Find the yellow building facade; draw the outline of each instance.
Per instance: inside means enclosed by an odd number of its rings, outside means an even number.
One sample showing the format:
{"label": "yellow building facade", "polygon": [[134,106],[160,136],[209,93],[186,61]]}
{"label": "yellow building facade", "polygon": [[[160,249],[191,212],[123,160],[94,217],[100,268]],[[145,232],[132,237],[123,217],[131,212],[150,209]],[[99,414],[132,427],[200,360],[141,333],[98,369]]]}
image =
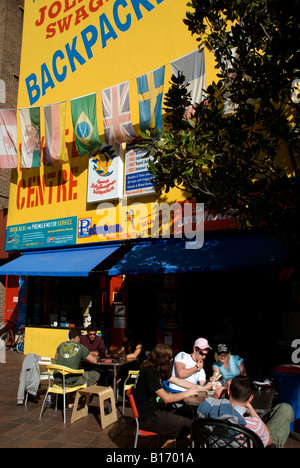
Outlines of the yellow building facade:
{"label": "yellow building facade", "polygon": [[[198,49],[196,44],[183,22],[188,6],[180,0],[118,0],[114,1],[90,0],[33,1],[29,0],[25,3],[23,39],[18,108],[40,108],[41,166],[34,168],[18,168],[11,182],[7,249],[41,248],[104,241],[108,240],[147,236],[148,225],[143,221],[146,217],[145,206],[151,214],[150,205],[159,201],[156,189],[136,191],[125,191],[124,179],[126,144],[119,145],[117,151],[121,156],[123,167],[119,171],[117,183],[122,187],[115,198],[108,197],[105,201],[114,206],[110,223],[110,209],[101,210],[101,200],[87,202],[89,153],[79,157],[75,144],[71,113],[71,100],[95,93],[98,130],[101,142],[105,143],[101,94],[103,90],[128,82],[131,120],[135,133],[138,138],[140,129],[137,77],[147,74],[163,66],[165,70],[163,93],[167,92],[172,71],[170,63]],[[65,143],[67,150],[67,162],[57,166],[46,166],[45,161],[45,117],[44,110],[48,105],[66,102]],[[213,58],[205,55],[205,66],[206,80],[210,80],[214,73]],[[184,193],[170,193],[167,198],[163,194],[163,200],[169,203],[185,199]],[[94,234],[85,236],[82,231],[90,229]],[[132,216],[135,216],[136,235],[133,228]],[[99,185],[97,191],[105,190],[105,184]],[[21,135],[19,126],[19,147],[21,147]]]}
{"label": "yellow building facade", "polygon": [[[201,60],[203,88],[216,78],[214,56],[205,50],[198,51],[196,38],[192,36],[183,22],[188,7],[183,0],[25,0],[24,21],[18,103],[18,167],[14,169],[11,182],[5,250],[19,257],[3,267],[1,272],[16,278],[15,286],[7,290],[18,323],[49,328],[28,332],[27,337],[40,337],[26,340],[25,351],[45,355],[41,333],[54,334],[58,327],[83,326],[89,319],[95,322],[103,332],[107,346],[121,341],[122,330],[128,327],[144,338],[147,351],[158,341],[170,344],[175,352],[188,347],[198,336],[221,336],[217,328],[223,327],[223,310],[230,310],[233,324],[241,320],[240,305],[260,313],[249,292],[259,288],[264,274],[262,270],[253,276],[251,269],[278,266],[282,260],[281,253],[261,239],[235,235],[230,217],[210,216],[201,204],[186,203],[187,194],[176,188],[167,193],[152,185],[144,150],[138,146],[140,131],[147,121],[141,110],[149,98],[150,126],[161,125],[153,117],[157,110],[148,94],[155,93],[163,114],[163,103],[176,62],[197,52]],[[122,112],[111,105],[110,112],[121,121],[123,112],[129,114],[131,139],[112,145],[110,138],[108,102],[114,87],[122,90],[124,103]],[[54,109],[59,122],[62,161],[53,161],[49,156],[49,129],[59,131],[55,125],[49,127],[48,111]],[[93,100],[96,117],[92,122],[75,117],[75,107]],[[39,117],[38,132],[32,126],[22,130],[21,117],[33,113]],[[96,134],[96,145],[89,152],[79,148],[78,139],[86,146],[84,131]],[[231,232],[228,236],[208,236],[202,249],[204,232],[214,231]],[[23,155],[28,148],[36,148],[36,155],[31,159]],[[196,238],[196,249],[185,243],[185,239]],[[145,81],[149,87],[145,90],[141,88]],[[267,304],[261,303],[261,308],[267,309]],[[218,319],[211,323],[217,313]]]}
{"label": "yellow building facade", "polygon": [[[195,205],[184,220],[182,214],[186,193],[175,189],[166,194],[151,184],[147,160],[142,159],[146,152],[138,147],[141,119],[138,77],[147,77],[149,91],[156,86],[155,70],[164,70],[159,87],[162,115],[164,95],[169,89],[173,62],[194,52],[198,53],[196,40],[190,34],[183,22],[188,6],[181,0],[25,0],[24,19],[18,102],[18,168],[14,169],[11,182],[6,241],[6,251],[20,255],[15,262],[26,262],[20,264],[12,262],[11,278],[16,277],[15,285],[7,295],[14,297],[20,276],[17,310],[17,323],[25,322],[29,325],[82,325],[88,316],[110,332],[110,340],[119,339],[123,329],[128,325],[128,300],[122,275],[112,277],[108,282],[100,267],[98,280],[80,279],[87,255],[97,256],[83,269],[86,277],[92,268],[120,247],[142,239],[181,236],[187,224],[186,232],[195,229],[195,218],[203,227],[204,213],[196,213]],[[127,104],[136,144],[130,145],[122,140],[120,144],[109,145],[105,131],[103,96],[107,90],[125,83],[127,87]],[[90,96],[94,97],[99,142],[95,150],[80,152],[76,144],[72,103]],[[63,120],[60,137],[64,155],[61,162],[50,164],[48,158],[47,111],[53,106],[63,107]],[[213,56],[201,52],[203,84],[212,80],[215,75]],[[32,111],[39,114],[39,136],[31,128],[22,126],[21,115]],[[44,338],[30,339],[36,332],[29,330],[25,351],[42,354],[41,345]],[[59,254],[70,254],[72,258],[90,246],[93,250],[81,254],[79,271]],[[24,163],[23,154],[28,145],[37,148],[37,163]],[[168,328],[173,333],[180,332],[177,313],[175,321],[170,317]],[[112,244],[112,249],[97,258],[98,247]],[[113,312],[110,319],[104,310],[107,305]],[[155,110],[151,102],[150,111],[153,117]],[[219,220],[212,218],[209,222],[213,225]],[[58,298],[53,300],[53,288]],[[43,332],[52,335],[53,329]],[[59,272],[58,264],[65,270]],[[203,228],[199,236],[203,239]],[[46,257],[36,256],[39,252]],[[37,350],[33,343],[39,343]]]}

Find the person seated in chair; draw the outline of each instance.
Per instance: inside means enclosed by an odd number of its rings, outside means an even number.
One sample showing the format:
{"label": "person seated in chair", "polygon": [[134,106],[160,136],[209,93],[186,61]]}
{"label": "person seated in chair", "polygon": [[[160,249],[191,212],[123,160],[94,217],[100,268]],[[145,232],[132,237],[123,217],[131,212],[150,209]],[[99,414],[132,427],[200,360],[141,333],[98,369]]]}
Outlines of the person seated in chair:
{"label": "person seated in chair", "polygon": [[[173,354],[172,350],[169,346],[162,344],[157,344],[148,355],[147,360],[142,363],[136,385],[133,391],[133,394],[139,415],[140,428],[147,431],[153,431],[162,436],[168,437],[169,439],[162,448],[166,447],[171,443],[171,439],[185,439],[190,433],[190,428],[193,421],[185,415],[180,414],[182,409],[168,411],[167,408],[159,406],[157,402],[157,396],[166,404],[182,401],[186,397],[196,395],[199,391],[199,386],[176,377],[172,376],[172,368]],[[162,380],[167,380],[181,386],[184,386],[184,391],[179,393],[170,393],[163,389]]]}
{"label": "person seated in chair", "polygon": [[96,357],[105,355],[105,344],[103,338],[97,335],[97,326],[91,324],[87,328],[87,334],[85,335],[81,335],[80,339],[80,343],[84,345],[91,353],[93,355]]}
{"label": "person seated in chair", "polygon": [[[69,330],[69,340],[60,344],[57,349],[56,356],[56,364],[70,368],[70,369],[79,370],[81,361],[84,360],[95,365],[97,363],[97,359],[84,345],[80,344],[81,330],[74,328]],[[100,375],[98,372],[91,370],[78,375],[74,374],[66,375],[65,380],[67,387],[75,387],[86,383],[87,387],[94,385],[98,382]],[[54,375],[55,383],[61,386],[62,380],[62,375],[57,372]]]}
{"label": "person seated in chair", "polygon": [[290,424],[294,418],[293,408],[288,404],[282,403],[260,416],[256,412],[251,403],[254,397],[253,392],[253,381],[247,376],[235,376],[228,390],[229,400],[223,400],[224,405],[215,402],[224,395],[224,387],[218,387],[214,394],[214,398],[210,397],[200,404],[197,410],[198,417],[203,418],[224,418],[225,413],[229,415],[228,421],[231,418],[237,418],[234,422],[243,426],[255,432],[262,440],[264,447],[272,445],[279,449],[283,447],[289,435],[290,429]]}
{"label": "person seated in chair", "polygon": [[[208,354],[211,349],[208,342],[205,338],[198,338],[195,342],[193,346],[193,352],[191,353],[181,352],[176,355],[174,359],[172,374],[176,378],[183,379],[195,385],[197,384],[205,387],[206,381],[206,374],[204,368],[204,362]],[[170,388],[174,390],[183,391],[185,387],[171,383]],[[203,388],[200,390],[205,391],[205,389]]]}

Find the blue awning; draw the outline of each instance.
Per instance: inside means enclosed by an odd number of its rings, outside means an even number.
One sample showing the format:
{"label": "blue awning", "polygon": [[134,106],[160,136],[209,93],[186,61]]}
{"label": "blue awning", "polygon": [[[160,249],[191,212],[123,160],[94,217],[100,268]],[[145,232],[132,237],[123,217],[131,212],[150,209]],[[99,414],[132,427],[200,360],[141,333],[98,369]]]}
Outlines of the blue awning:
{"label": "blue awning", "polygon": [[287,251],[279,241],[274,241],[260,235],[239,235],[232,234],[227,236],[217,235],[206,238],[203,247],[199,249],[186,249],[186,240],[164,240],[149,242],[144,241],[135,245],[114,267],[109,270],[109,275],[127,274],[168,273],[231,271],[258,268],[268,268],[279,267],[283,264]]}
{"label": "blue awning", "polygon": [[88,276],[90,271],[116,251],[121,246],[118,244],[114,244],[109,246],[85,247],[70,249],[28,252],[24,252],[23,255],[0,267],[0,275],[35,276],[64,276],[73,277]]}

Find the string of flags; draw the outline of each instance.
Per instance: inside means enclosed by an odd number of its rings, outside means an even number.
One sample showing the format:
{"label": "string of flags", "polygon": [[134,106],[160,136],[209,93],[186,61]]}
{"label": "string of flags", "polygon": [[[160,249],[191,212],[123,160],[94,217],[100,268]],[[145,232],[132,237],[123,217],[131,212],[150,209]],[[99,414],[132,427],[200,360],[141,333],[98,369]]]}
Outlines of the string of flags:
{"label": "string of flags", "polygon": [[[129,96],[129,81],[101,91],[102,110],[105,140],[107,144],[112,146],[123,143],[130,143],[138,137],[135,133],[131,120]],[[160,131],[163,129],[162,116],[163,91],[165,75],[165,65],[153,71],[136,78],[139,100],[139,113],[140,127],[143,132],[148,128],[155,128]],[[100,143],[97,121],[96,93],[70,100],[71,108],[72,122],[76,146],[80,156],[84,155]],[[49,105],[43,107],[45,126],[45,155],[46,165],[60,165],[69,160],[65,142],[66,102],[62,102]],[[41,163],[41,107],[36,107],[19,109],[19,113],[21,132],[21,168],[29,168],[40,167]],[[205,76],[204,51],[197,50],[171,63],[172,73],[177,76],[180,71],[185,75],[188,88],[191,92],[192,104],[199,103],[203,98],[203,91],[206,87]],[[0,168],[16,168],[18,163],[17,142],[17,116],[15,110],[1,109],[0,114]]]}

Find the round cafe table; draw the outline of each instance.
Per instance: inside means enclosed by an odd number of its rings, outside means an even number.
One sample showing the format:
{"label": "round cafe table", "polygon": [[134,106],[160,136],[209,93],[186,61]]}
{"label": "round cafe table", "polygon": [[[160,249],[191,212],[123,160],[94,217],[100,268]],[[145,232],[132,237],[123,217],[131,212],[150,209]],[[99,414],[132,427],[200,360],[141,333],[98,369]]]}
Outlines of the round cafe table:
{"label": "round cafe table", "polygon": [[[255,388],[253,391],[254,398],[252,402],[252,406],[258,413],[262,413],[270,409],[271,409],[275,391],[273,387],[268,387],[264,388]],[[208,393],[204,392],[199,392],[197,395],[185,398],[184,401],[187,405],[195,406],[195,414],[196,412],[196,408],[205,400],[207,396],[213,396],[213,392],[209,391]]]}
{"label": "round cafe table", "polygon": [[184,404],[185,404],[190,407],[192,415],[192,419],[194,419],[195,420],[197,416],[197,408],[206,398],[208,393],[201,391],[196,394],[196,395],[188,397],[183,399]]}
{"label": "round cafe table", "polygon": [[185,398],[184,401],[187,405],[195,406],[199,406],[206,398],[207,397],[207,393],[205,392],[200,392],[196,394],[196,395]]}

